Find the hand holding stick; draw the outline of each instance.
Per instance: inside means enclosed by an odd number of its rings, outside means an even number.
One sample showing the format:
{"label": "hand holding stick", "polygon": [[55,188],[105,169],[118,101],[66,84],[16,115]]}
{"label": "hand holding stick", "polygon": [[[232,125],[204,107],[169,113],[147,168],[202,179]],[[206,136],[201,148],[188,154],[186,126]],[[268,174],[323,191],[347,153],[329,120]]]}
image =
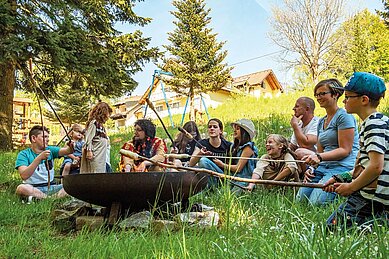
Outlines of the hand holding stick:
{"label": "hand holding stick", "polygon": [[201,173],[205,173],[224,179],[232,180],[241,182],[245,182],[257,184],[271,185],[282,186],[302,187],[319,188],[323,188],[324,185],[320,183],[313,183],[293,182],[289,182],[269,180],[256,180],[245,178],[237,177],[220,173],[207,169],[190,167],[176,166],[163,163],[154,161],[148,158],[139,155],[133,152],[127,150],[121,149],[119,152],[123,155],[131,158],[135,160],[142,159],[150,162],[156,165],[167,168],[172,168],[179,169],[185,171],[192,171]]}
{"label": "hand holding stick", "polygon": [[200,144],[200,142],[195,139],[190,133],[183,128],[182,127],[178,127],[178,130],[181,132],[187,137],[191,140],[194,140],[196,143],[197,144],[201,147],[199,148],[205,148],[204,146]]}

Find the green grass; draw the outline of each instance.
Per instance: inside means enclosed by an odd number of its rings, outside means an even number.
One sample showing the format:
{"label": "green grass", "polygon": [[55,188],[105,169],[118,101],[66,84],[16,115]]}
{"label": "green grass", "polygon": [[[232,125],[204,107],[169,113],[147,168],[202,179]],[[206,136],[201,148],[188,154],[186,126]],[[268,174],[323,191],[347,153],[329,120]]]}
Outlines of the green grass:
{"label": "green grass", "polygon": [[[184,226],[178,231],[154,232],[150,230],[102,230],[90,232],[86,231],[63,233],[52,225],[51,213],[63,200],[48,199],[32,205],[23,205],[13,193],[20,180],[14,168],[15,153],[2,153],[0,157],[0,258],[161,258],[342,258],[388,258],[389,236],[387,227],[374,227],[372,233],[363,233],[354,229],[335,233],[326,233],[325,228],[325,220],[339,203],[322,208],[313,207],[294,202],[295,189],[261,189],[250,195],[246,194],[239,196],[232,195],[226,187],[215,193],[203,193],[192,198],[191,202],[200,202],[214,207],[220,215],[220,227],[203,230]],[[279,133],[290,136],[289,120],[292,113],[291,109],[297,96],[309,94],[304,92],[289,95],[276,99],[260,99],[239,97],[219,109],[210,110],[211,116],[222,118],[226,125],[227,138],[231,140],[231,129],[229,123],[243,117],[253,119],[259,133],[255,141],[263,154],[264,139],[270,133]],[[111,161],[114,166],[119,162],[118,150],[125,141],[131,138],[132,132],[111,135],[112,146],[111,153]],[[157,135],[166,139],[166,135],[159,126]],[[177,129],[168,128],[173,136]],[[201,131],[205,133],[206,127],[201,124]],[[317,114],[323,113],[322,109],[318,107]]]}

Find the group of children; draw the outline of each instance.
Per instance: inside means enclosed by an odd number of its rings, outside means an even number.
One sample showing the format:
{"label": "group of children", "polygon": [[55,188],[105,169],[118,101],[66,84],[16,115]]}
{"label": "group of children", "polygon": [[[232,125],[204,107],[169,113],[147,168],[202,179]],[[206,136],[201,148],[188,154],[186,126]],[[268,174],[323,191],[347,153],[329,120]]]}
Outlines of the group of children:
{"label": "group of children", "polygon": [[[347,113],[357,114],[362,121],[359,137],[360,148],[353,170],[332,175],[324,184],[323,192],[340,194],[349,198],[331,215],[327,223],[329,227],[341,225],[363,224],[372,219],[377,218],[388,222],[389,196],[389,118],[377,111],[380,99],[384,97],[386,88],[382,79],[370,73],[355,72],[345,86],[335,85],[331,87],[345,93],[344,105]],[[241,119],[231,124],[233,131],[233,143],[226,140],[223,135],[223,123],[214,117],[208,123],[208,139],[201,139],[197,126],[194,122],[188,122],[183,127],[189,134],[180,133],[173,144],[172,153],[186,153],[191,157],[171,162],[177,165],[196,166],[222,173],[228,173],[240,178],[288,181],[299,181],[303,178],[301,165],[293,161],[296,155],[289,149],[288,140],[283,136],[276,134],[269,135],[266,141],[266,154],[258,159],[258,150],[253,142],[256,132],[253,122],[247,119]],[[43,130],[30,134],[32,149],[31,157],[23,151],[19,154],[15,165],[24,181],[17,189],[18,194],[24,196],[34,195],[37,188],[41,193],[34,197],[43,198],[48,193],[38,185],[44,186],[43,177],[34,178],[37,169],[37,176],[42,175],[44,161],[49,161],[58,156],[69,155],[64,161],[63,174],[68,174],[73,167],[81,160],[80,172],[111,172],[109,160],[109,139],[104,128],[104,124],[112,112],[108,104],[101,102],[92,109],[88,119],[84,144],[82,140],[82,129],[77,125],[73,126],[74,153],[70,155],[71,146],[60,149],[47,147],[48,138],[44,141],[39,138],[48,136],[48,131]],[[155,125],[148,120],[138,120],[135,124],[134,139],[124,144],[123,148],[160,162],[168,163],[164,155],[168,151],[163,140],[155,137]],[[139,162],[122,156],[120,167],[122,172],[145,171],[153,164],[147,161]],[[309,165],[319,165],[324,159],[319,152],[302,158]],[[239,181],[231,181],[232,188],[252,191],[256,184]],[[209,183],[210,187],[218,185],[220,180],[211,176]],[[321,97],[331,92],[320,92]]]}

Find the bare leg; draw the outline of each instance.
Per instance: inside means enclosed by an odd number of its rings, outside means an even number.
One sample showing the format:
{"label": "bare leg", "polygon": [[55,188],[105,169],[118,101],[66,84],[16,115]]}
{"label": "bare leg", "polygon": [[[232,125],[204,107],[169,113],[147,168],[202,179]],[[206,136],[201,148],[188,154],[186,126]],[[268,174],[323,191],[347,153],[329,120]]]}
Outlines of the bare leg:
{"label": "bare leg", "polygon": [[28,184],[20,184],[16,189],[16,193],[18,196],[25,197],[32,196],[37,198],[38,199],[43,199],[47,197],[47,195],[39,190],[39,189],[33,187],[32,185]]}
{"label": "bare leg", "polygon": [[[62,173],[62,176],[69,175],[71,167],[71,164],[70,163],[66,163],[64,166]],[[61,183],[63,183],[63,181],[61,178]]]}

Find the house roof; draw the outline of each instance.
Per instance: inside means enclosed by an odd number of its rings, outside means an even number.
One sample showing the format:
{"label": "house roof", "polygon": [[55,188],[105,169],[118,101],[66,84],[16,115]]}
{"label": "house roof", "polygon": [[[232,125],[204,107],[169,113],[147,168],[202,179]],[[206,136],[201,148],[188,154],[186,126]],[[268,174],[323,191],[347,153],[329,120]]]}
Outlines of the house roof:
{"label": "house roof", "polygon": [[246,84],[249,85],[257,85],[261,84],[266,78],[269,82],[270,86],[273,90],[281,89],[282,91],[282,87],[281,85],[277,79],[274,73],[271,69],[261,71],[241,76],[233,78],[232,84],[235,88],[236,87],[242,86]]}
{"label": "house roof", "polygon": [[29,98],[21,97],[14,97],[13,100],[13,102],[24,103],[33,103],[33,100]]}
{"label": "house roof", "polygon": [[123,99],[113,104],[115,106],[119,106],[126,103],[127,102],[136,102],[140,100],[142,96],[138,95],[134,95],[136,96],[130,96]]}

